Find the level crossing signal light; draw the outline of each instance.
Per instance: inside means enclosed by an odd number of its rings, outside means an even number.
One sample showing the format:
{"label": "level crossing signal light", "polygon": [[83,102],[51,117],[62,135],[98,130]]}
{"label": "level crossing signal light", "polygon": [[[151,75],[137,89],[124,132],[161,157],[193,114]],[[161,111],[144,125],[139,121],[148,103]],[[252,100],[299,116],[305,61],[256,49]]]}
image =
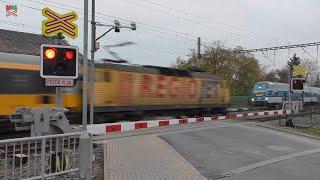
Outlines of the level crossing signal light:
{"label": "level crossing signal light", "polygon": [[304,89],[304,87],[305,79],[301,78],[292,78],[291,81],[291,90],[294,91],[303,91]]}
{"label": "level crossing signal light", "polygon": [[41,47],[40,56],[41,60],[41,64],[40,75],[43,78],[49,78],[70,79],[77,79],[78,77],[78,48],[73,46],[52,45],[44,44]]}

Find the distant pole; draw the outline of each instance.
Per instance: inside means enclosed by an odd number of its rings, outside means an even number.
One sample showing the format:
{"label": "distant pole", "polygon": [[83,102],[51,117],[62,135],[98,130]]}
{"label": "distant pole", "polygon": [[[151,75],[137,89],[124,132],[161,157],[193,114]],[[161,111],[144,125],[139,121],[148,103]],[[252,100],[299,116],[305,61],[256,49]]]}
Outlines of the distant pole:
{"label": "distant pole", "polygon": [[317,63],[319,63],[319,45],[317,45]]}
{"label": "distant pole", "polygon": [[273,63],[274,65],[275,68],[276,55],[276,53],[274,49],[273,56],[274,54],[274,60],[273,58],[274,61]]}
{"label": "distant pole", "polygon": [[[291,95],[291,77],[292,79],[291,74],[291,67],[289,67],[289,89],[288,93],[289,103],[290,113],[292,113],[291,110],[292,112],[292,108]],[[289,62],[290,60],[290,48],[288,48],[288,52]],[[290,47],[290,45],[287,46]]]}
{"label": "distant pole", "polygon": [[198,37],[197,46],[197,67],[200,67],[201,53],[201,39],[202,38]]}
{"label": "distant pole", "polygon": [[96,38],[96,30],[95,13],[95,0],[92,0],[92,12],[91,29],[91,69],[90,74],[91,72],[90,87],[90,124],[93,124],[94,118],[94,83],[95,75],[94,70],[95,72],[94,58],[94,54],[96,50],[95,46]]}
{"label": "distant pole", "polygon": [[[60,87],[56,87],[56,107],[58,108],[62,108],[62,101],[63,97],[62,99],[63,95],[62,88]],[[62,45],[62,41],[64,38],[61,32],[57,34],[56,39],[56,44],[61,45]]]}

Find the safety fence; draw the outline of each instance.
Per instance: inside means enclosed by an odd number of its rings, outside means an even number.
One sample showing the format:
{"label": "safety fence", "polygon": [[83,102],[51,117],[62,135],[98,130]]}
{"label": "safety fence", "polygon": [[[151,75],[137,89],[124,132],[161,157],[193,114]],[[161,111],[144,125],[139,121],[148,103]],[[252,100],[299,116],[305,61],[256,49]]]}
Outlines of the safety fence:
{"label": "safety fence", "polygon": [[0,143],[0,179],[43,179],[56,176],[61,176],[72,173],[78,174],[79,168],[79,143],[80,133],[72,133],[68,134],[63,134],[24,138],[1,140]]}
{"label": "safety fence", "polygon": [[250,96],[231,96],[230,101],[231,108],[239,108],[237,109],[245,108],[249,108],[251,106],[250,101]]}

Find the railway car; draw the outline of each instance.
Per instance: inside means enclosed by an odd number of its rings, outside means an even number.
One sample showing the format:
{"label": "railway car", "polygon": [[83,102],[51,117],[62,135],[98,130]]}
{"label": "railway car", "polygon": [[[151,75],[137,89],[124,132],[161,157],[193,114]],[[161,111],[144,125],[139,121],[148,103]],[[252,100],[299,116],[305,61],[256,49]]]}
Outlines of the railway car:
{"label": "railway car", "polygon": [[[288,100],[289,98],[289,86],[288,84],[273,82],[265,81],[261,81],[263,82],[257,82],[254,86],[252,90],[252,100],[251,98],[252,103],[256,106],[268,106],[270,107],[283,104],[283,102]],[[291,96],[291,100],[296,101],[302,101],[302,97],[304,103],[319,103],[320,101],[320,88],[305,86],[304,89],[304,93],[292,93]]]}
{"label": "railway car", "polygon": [[[94,90],[94,103],[96,122],[110,122],[107,120],[128,118],[124,115],[133,116],[139,114],[153,114],[174,113],[179,114],[179,112],[186,114],[189,113],[194,115],[206,112],[222,112],[229,105],[229,91],[226,81],[212,74],[204,72],[192,72],[163,67],[125,64],[107,62],[96,64]],[[0,53],[0,116],[7,117],[15,111],[16,107],[55,107],[55,88],[44,87],[44,83],[39,74],[39,56],[34,56],[10,53]],[[82,102],[81,100],[82,86],[81,78],[75,87],[69,88],[63,88],[63,106],[70,109],[71,113],[78,114],[81,112]]]}

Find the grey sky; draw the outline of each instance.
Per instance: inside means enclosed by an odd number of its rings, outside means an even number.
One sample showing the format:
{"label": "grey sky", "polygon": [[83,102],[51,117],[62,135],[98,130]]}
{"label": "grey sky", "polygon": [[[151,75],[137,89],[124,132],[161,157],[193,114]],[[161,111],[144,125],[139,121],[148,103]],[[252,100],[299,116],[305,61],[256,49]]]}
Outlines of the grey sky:
{"label": "grey sky", "polygon": [[[317,33],[320,29],[317,21],[320,17],[319,7],[320,1],[312,0],[229,0],[146,0],[119,0],[115,1],[97,0],[97,22],[112,24],[111,20],[118,19],[122,24],[127,25],[132,21],[137,21],[137,31],[124,30],[120,33],[111,32],[100,42],[103,46],[128,41],[136,43],[129,47],[114,48],[112,50],[118,53],[122,58],[127,59],[132,63],[141,64],[148,64],[168,66],[179,56],[185,58],[190,51],[196,47],[196,37],[200,36],[203,42],[208,43],[218,40],[222,41],[229,47],[241,46],[245,48],[255,48],[298,43],[319,41]],[[38,33],[41,33],[41,22],[43,18],[39,9],[49,7],[62,14],[72,10],[78,11],[80,17],[78,23],[80,27],[80,37],[75,41],[69,39],[70,43],[77,45],[82,49],[83,29],[82,15],[83,1],[75,0],[64,1],[60,0],[2,0],[0,4],[0,12],[1,28]],[[270,52],[265,59],[260,53],[256,56],[263,65],[273,68],[274,52]],[[6,17],[5,4],[18,4],[18,17]],[[275,57],[277,67],[284,65],[288,57],[288,51],[278,51]],[[113,58],[101,48],[97,54],[98,58],[106,57]],[[299,49],[290,52],[291,54],[295,52],[303,58],[311,58]],[[316,48],[308,48],[310,54],[316,58]],[[104,30],[101,26],[98,30],[98,34],[102,34]],[[65,4],[62,7],[56,3]]]}

